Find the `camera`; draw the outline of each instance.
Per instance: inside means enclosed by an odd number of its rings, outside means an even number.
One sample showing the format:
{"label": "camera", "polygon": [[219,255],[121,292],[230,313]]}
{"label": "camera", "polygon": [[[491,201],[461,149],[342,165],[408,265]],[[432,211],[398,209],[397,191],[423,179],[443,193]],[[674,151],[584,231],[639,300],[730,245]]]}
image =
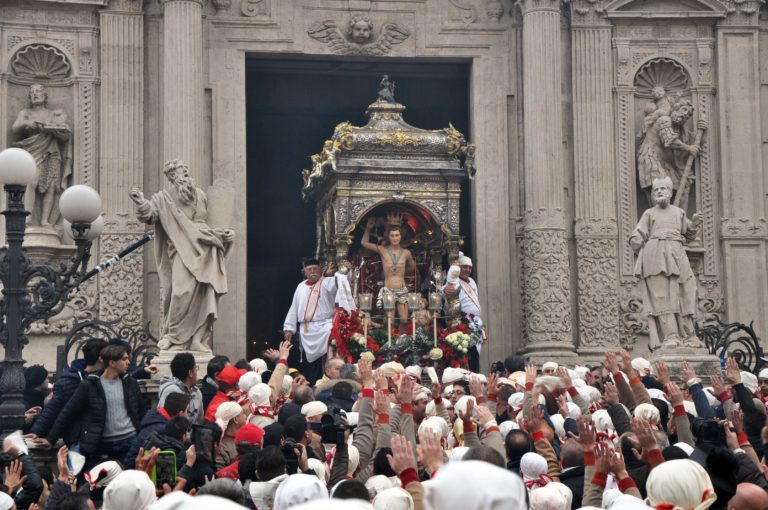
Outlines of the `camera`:
{"label": "camera", "polygon": [[726,445],[725,433],[722,425],[713,419],[694,417],[691,423],[691,430],[697,441],[697,445],[708,443],[714,445]]}
{"label": "camera", "polygon": [[332,444],[337,444],[344,441],[344,433],[349,427],[342,420],[342,409],[337,407],[333,407],[321,417],[321,423],[307,423],[308,429],[319,433],[321,437],[321,443]]}
{"label": "camera", "polygon": [[281,446],[281,451],[286,462],[286,471],[289,475],[298,473],[298,458],[294,450],[299,447],[298,443],[292,438],[286,438]]}

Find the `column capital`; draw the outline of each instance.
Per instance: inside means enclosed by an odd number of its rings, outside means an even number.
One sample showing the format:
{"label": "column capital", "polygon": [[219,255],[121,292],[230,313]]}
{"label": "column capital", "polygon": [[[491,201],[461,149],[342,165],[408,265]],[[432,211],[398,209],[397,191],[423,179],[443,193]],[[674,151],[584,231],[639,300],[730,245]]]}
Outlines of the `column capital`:
{"label": "column capital", "polygon": [[517,0],[517,4],[520,8],[523,15],[538,12],[547,12],[547,11],[560,13],[563,0]]}

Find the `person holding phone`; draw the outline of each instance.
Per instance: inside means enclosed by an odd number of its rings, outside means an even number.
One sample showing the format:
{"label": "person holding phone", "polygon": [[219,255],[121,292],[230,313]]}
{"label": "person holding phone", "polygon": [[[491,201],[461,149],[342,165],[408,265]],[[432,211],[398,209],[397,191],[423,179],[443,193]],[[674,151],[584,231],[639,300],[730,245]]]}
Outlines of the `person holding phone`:
{"label": "person holding phone", "polygon": [[[306,279],[296,287],[291,306],[286,316],[283,329],[285,341],[294,341],[294,335],[299,331],[299,345],[302,353],[300,371],[309,381],[312,386],[323,374],[324,361],[328,351],[328,341],[332,326],[337,300],[340,306],[354,308],[354,303],[346,276],[340,272],[334,272],[335,264],[331,263],[322,271],[319,259],[311,258],[303,260],[303,270]],[[347,260],[343,263],[347,269],[351,268],[351,264]]]}

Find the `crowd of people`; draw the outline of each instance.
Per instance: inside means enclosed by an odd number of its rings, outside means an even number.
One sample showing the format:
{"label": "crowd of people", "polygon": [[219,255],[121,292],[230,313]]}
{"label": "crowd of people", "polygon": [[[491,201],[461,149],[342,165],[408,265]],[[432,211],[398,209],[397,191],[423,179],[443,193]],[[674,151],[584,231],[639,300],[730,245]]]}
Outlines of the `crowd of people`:
{"label": "crowd of people", "polygon": [[[579,508],[685,510],[703,509],[768,510],[768,426],[766,422],[768,367],[755,376],[729,358],[722,374],[698,374],[687,361],[675,367],[622,353],[608,352],[601,364],[565,367],[551,361],[538,366],[512,355],[487,376],[459,368],[445,368],[438,378],[435,371],[390,361],[375,367],[366,358],[353,365],[331,357],[325,362],[323,375],[312,387],[304,375],[289,366],[290,340],[250,362],[216,356],[209,361],[203,378],[193,354],[179,351],[170,364],[171,375],[160,380],[158,403],[150,409],[134,377],[151,375],[152,368],[131,369],[126,345],[94,339],[83,344],[80,358],[59,376],[51,394],[43,368],[27,368],[27,427],[24,433],[6,436],[0,461],[3,476],[0,509],[84,510],[90,508],[117,510],[232,508],[268,509],[483,510],[566,510]],[[57,467],[54,471],[34,461],[35,452],[57,448]]]}

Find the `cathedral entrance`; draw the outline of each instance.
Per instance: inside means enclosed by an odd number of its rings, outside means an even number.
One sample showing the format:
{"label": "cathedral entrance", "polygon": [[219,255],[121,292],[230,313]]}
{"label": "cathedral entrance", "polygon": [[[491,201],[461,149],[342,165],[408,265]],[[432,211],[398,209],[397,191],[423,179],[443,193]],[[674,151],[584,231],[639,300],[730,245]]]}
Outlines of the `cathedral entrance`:
{"label": "cathedral entrance", "polygon": [[[346,120],[355,125],[365,125],[365,108],[376,96],[376,86],[386,73],[396,82],[396,100],[408,106],[405,116],[410,124],[427,129],[438,129],[451,124],[471,139],[469,124],[469,64],[460,62],[408,61],[375,61],[271,59],[250,54],[246,59],[247,157],[247,262],[247,333],[249,358],[281,339],[280,331],[296,285],[302,279],[301,258],[314,254],[316,241],[314,204],[301,199],[302,169],[311,167],[310,155],[319,152],[325,139],[330,137],[336,124]],[[471,225],[469,214],[470,187],[465,183],[462,193],[461,225]],[[465,250],[471,251],[468,232],[462,232],[466,239]]]}

